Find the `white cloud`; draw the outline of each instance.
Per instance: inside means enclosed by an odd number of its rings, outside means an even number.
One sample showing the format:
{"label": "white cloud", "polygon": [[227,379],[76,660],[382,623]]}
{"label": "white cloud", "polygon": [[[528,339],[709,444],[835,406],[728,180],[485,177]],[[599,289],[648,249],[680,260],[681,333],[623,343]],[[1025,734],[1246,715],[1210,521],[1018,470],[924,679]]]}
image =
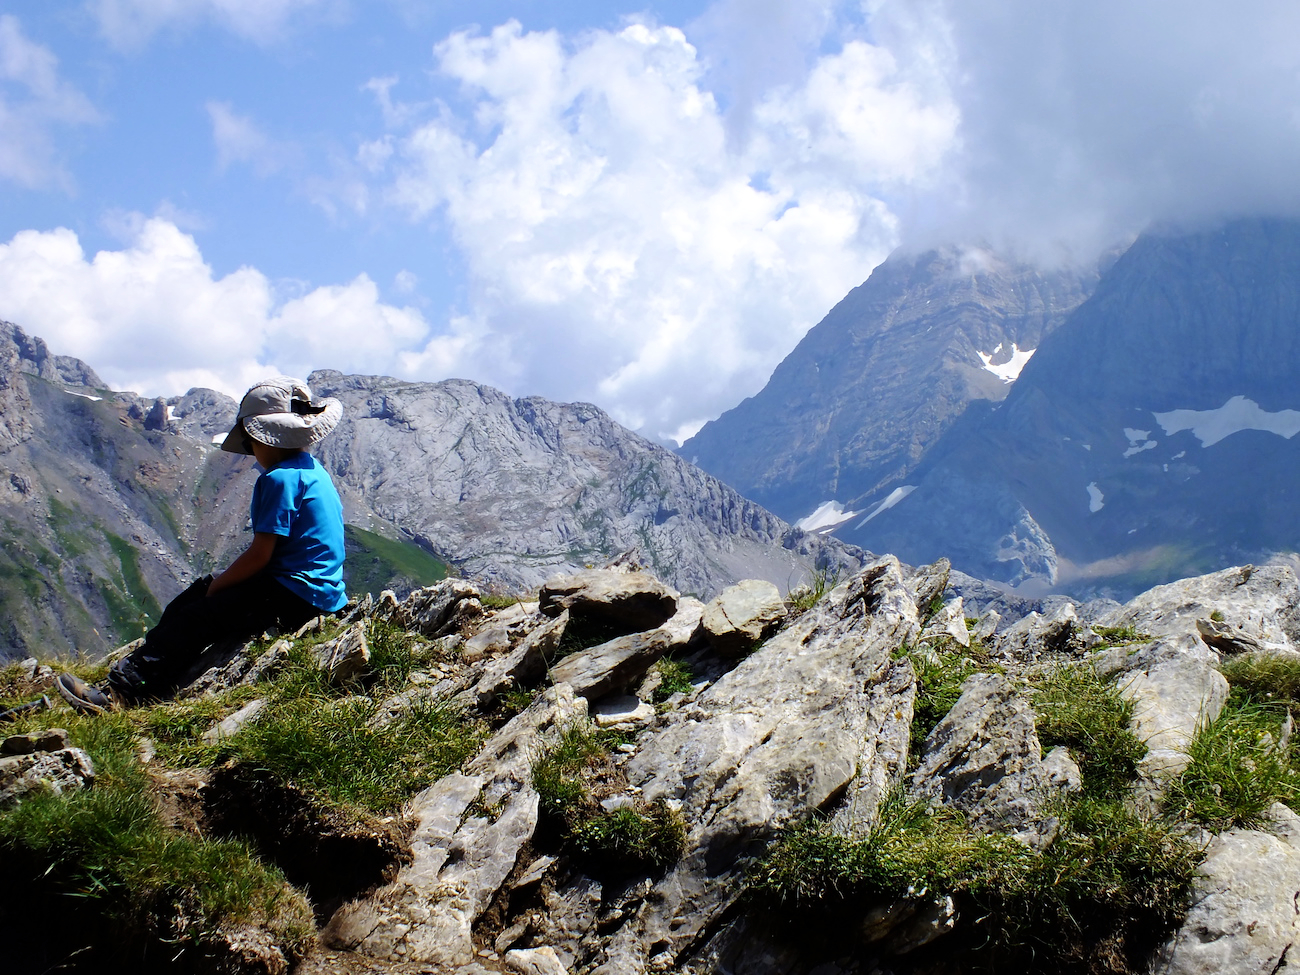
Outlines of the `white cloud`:
{"label": "white cloud", "polygon": [[235,162],[249,164],[258,175],[264,176],[276,172],[286,164],[292,154],[291,147],[278,143],[268,136],[247,116],[237,114],[228,102],[210,101],[205,106],[212,123],[213,139],[218,154],[218,167],[223,171]]}
{"label": "white cloud", "polygon": [[909,234],[921,243],[984,236],[1003,246],[1021,244],[1040,254],[1055,251],[1089,257],[1101,247],[1156,221],[1201,221],[1251,213],[1300,214],[1300,121],[1295,110],[1300,101],[1300,6],[1268,0],[1245,0],[1229,5],[1207,0],[1172,4],[1155,0],[988,0],[887,0],[877,3],[872,25],[897,57],[928,56],[941,68],[961,113],[961,152],[952,156],[948,183],[919,209]]}
{"label": "white cloud", "polygon": [[416,115],[393,101],[400,88],[388,78],[373,85],[392,130],[357,151],[370,189],[359,196],[371,209],[378,198],[415,217],[443,220],[463,253],[471,280],[470,308],[450,335],[440,337],[425,359],[410,357],[407,369],[441,368],[526,393],[597,401],[624,422],[659,437],[678,434],[756,390],[803,333],[888,253],[898,230],[886,196],[928,178],[952,142],[956,116],[946,103],[928,104],[888,52],[858,40],[817,59],[805,81],[756,95],[745,139],[729,137],[727,119],[706,83],[706,65],[680,30],[640,22],[567,40],[554,32],[527,32],[512,21],[484,35],[458,31],[435,48],[438,69],[460,87],[461,101]]}
{"label": "white cloud", "polygon": [[318,287],[285,301],[262,273],[248,266],[218,279],[204,261],[195,240],[164,219],[141,220],[135,241],[120,251],[101,251],[88,260],[72,230],[24,231],[0,247],[0,316],[45,339],[56,351],[85,359],[112,386],[152,395],[178,394],[197,384],[238,395],[255,379],[276,372],[303,375],[320,366],[356,372],[393,373],[400,369],[402,351],[423,345],[428,328],[419,311],[381,303],[375,283],[363,274],[347,284]]}
{"label": "white cloud", "polygon": [[98,120],[98,114],[87,98],[59,75],[57,59],[49,49],[26,38],[18,19],[11,15],[0,15],[0,177],[30,188],[57,185],[70,189],[71,179],[59,163],[52,132],[57,126],[86,124]]}
{"label": "white cloud", "polygon": [[117,48],[127,50],[136,49],[148,42],[159,31],[168,28],[188,28],[205,21],[212,21],[236,34],[259,43],[270,43],[282,35],[289,20],[302,12],[326,10],[337,5],[333,0],[87,0],[86,6],[98,23],[102,34]]}

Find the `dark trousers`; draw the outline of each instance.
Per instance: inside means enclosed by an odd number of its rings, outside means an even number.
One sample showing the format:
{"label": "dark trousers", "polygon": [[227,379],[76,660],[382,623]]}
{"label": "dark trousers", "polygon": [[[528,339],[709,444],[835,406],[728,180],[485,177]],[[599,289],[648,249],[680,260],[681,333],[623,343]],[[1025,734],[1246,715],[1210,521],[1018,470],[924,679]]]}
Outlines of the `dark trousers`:
{"label": "dark trousers", "polygon": [[294,631],[322,612],[266,574],[262,573],[210,596],[206,595],[211,575],[198,580],[169,603],[156,626],[147,633],[144,644],[114,664],[107,679],[114,690],[131,702],[172,697],[180,681],[206,650],[221,641],[246,641],[274,627],[283,633]]}

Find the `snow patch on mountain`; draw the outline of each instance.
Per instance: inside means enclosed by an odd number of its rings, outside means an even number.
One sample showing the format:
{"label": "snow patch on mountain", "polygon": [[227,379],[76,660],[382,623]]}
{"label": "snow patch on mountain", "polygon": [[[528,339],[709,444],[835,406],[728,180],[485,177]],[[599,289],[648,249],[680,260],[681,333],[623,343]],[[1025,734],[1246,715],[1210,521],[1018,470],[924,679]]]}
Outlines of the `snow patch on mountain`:
{"label": "snow patch on mountain", "polygon": [[991,353],[976,352],[983,364],[983,368],[997,377],[1007,384],[1013,383],[1019,376],[1024,366],[1034,354],[1036,349],[1019,350],[1016,344],[1012,342],[1012,353],[1010,359],[1005,363],[993,364],[992,359],[1002,351],[1004,345],[1000,343]]}
{"label": "snow patch on mountain", "polygon": [[1100,511],[1104,506],[1104,496],[1095,481],[1088,484],[1086,488],[1089,498],[1089,511],[1093,513]]}
{"label": "snow patch on mountain", "polygon": [[1123,455],[1126,459],[1145,450],[1152,449],[1157,445],[1158,441],[1149,439],[1151,431],[1132,428],[1124,428],[1124,434],[1130,445]]}
{"label": "snow patch on mountain", "polygon": [[811,514],[806,517],[795,522],[795,526],[806,532],[820,532],[824,534],[861,513],[857,511],[845,511],[843,505],[836,501],[832,500],[823,503]]}
{"label": "snow patch on mountain", "polygon": [[878,503],[855,528],[860,529],[880,513],[895,506],[916,489],[916,485],[905,485],[894,489],[883,501]]}
{"label": "snow patch on mountain", "polygon": [[1288,439],[1300,432],[1300,411],[1290,410],[1271,412],[1264,410],[1254,401],[1239,395],[1230,398],[1221,408],[1203,411],[1184,409],[1152,414],[1168,436],[1188,429],[1201,442],[1203,447],[1208,447],[1235,433],[1247,430],[1256,430],[1273,433]]}

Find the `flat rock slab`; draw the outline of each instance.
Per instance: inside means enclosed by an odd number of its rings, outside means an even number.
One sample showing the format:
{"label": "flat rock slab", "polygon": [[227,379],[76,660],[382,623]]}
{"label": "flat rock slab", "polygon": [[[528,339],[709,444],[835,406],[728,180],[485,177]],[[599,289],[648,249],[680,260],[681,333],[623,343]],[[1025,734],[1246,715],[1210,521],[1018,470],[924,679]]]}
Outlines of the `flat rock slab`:
{"label": "flat rock slab", "polygon": [[623,636],[564,658],[551,669],[551,677],[556,684],[563,683],[569,684],[575,693],[590,700],[595,700],[611,692],[624,689],[644,676],[651,666],[665,654],[672,644],[671,635],[661,629]]}
{"label": "flat rock slab", "polygon": [[778,629],[788,613],[778,588],[769,581],[750,579],[726,588],[716,598],[706,605],[702,615],[702,629],[711,646],[720,654],[733,657],[745,654]]}
{"label": "flat rock slab", "polygon": [[539,610],[547,616],[557,616],[566,609],[577,615],[606,619],[625,625],[628,630],[644,630],[660,627],[676,613],[678,593],[647,573],[610,570],[588,570],[549,580],[539,591]]}
{"label": "flat rock slab", "polygon": [[255,699],[223,720],[215,723],[201,735],[201,740],[207,744],[214,744],[222,739],[231,737],[239,732],[242,728],[256,719],[265,708],[267,703],[265,699]]}

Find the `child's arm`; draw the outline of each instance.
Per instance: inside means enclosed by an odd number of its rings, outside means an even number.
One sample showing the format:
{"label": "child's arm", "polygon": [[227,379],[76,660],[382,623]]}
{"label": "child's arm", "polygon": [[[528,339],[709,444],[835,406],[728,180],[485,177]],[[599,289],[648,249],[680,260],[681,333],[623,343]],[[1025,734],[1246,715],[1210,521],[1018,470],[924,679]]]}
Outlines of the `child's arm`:
{"label": "child's arm", "polygon": [[214,579],[208,588],[207,595],[212,596],[219,591],[247,580],[262,570],[270,561],[280,536],[270,533],[256,532],[249,546],[229,567]]}

